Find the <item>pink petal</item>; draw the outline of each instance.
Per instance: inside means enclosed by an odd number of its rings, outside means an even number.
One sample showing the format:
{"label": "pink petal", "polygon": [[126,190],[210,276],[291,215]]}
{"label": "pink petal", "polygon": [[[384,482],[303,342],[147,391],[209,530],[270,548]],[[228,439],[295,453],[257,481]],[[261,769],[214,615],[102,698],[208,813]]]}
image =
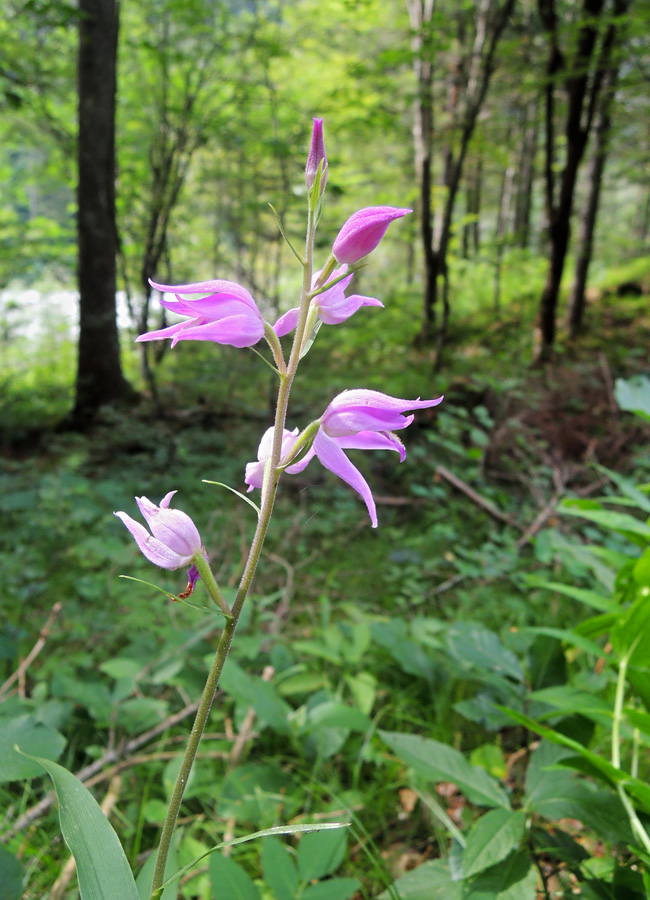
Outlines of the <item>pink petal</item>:
{"label": "pink petal", "polygon": [[375,504],[370,487],[358,469],[352,464],[336,441],[327,436],[320,428],[312,445],[316,454],[322,464],[352,487],[356,491],[360,494],[366,504],[373,527],[377,527],[378,523]]}
{"label": "pink petal", "polygon": [[292,308],[280,317],[274,325],[273,329],[277,337],[281,337],[287,334],[296,328],[300,311],[299,308]]}

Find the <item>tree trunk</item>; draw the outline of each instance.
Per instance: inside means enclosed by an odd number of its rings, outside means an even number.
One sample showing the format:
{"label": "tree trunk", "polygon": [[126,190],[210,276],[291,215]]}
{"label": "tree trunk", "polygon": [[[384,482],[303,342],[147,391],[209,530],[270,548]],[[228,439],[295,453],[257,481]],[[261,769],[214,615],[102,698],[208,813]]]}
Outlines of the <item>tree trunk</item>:
{"label": "tree trunk", "polygon": [[[548,221],[549,257],[546,281],[540,302],[534,361],[542,363],[552,358],[556,332],[557,307],[561,281],[570,237],[571,219],[577,176],[590,131],[604,75],[608,68],[617,28],[617,21],[629,0],[615,0],[613,14],[599,50],[597,52],[598,26],[601,19],[605,0],[584,0],[574,58],[568,65],[559,47],[558,21],[554,0],[539,0],[539,10],[549,47],[545,96],[545,165],[546,205]],[[555,91],[562,75],[567,97],[565,128],[565,163],[559,178],[559,189],[556,196],[555,159],[556,155],[555,124]]]}
{"label": "tree trunk", "polygon": [[[494,65],[494,56],[497,44],[514,6],[514,0],[505,0],[500,6],[489,0],[479,0],[474,16],[475,28],[473,43],[452,68],[447,94],[447,113],[453,120],[452,134],[441,149],[443,186],[446,191],[445,201],[435,209],[432,196],[433,91],[433,68],[431,35],[434,0],[406,0],[413,32],[414,66],[418,87],[414,113],[414,142],[416,171],[420,193],[421,233],[424,253],[425,283],[422,326],[418,341],[422,343],[434,343],[439,364],[450,313],[447,256],[451,234],[454,208],[467,151],[485,96]],[[443,303],[442,317],[439,325],[436,320],[438,299]]]}
{"label": "tree trunk", "polygon": [[100,405],[118,401],[133,401],[137,396],[124,377],[121,369],[116,310],[116,262],[117,240],[115,217],[115,112],[118,11],[116,0],[80,0],[78,75],[78,280],[80,296],[80,323],[75,405],[70,418],[75,425],[91,421]]}
{"label": "tree trunk", "polygon": [[479,220],[482,182],[482,158],[479,156],[471,173],[466,179],[466,215],[469,220],[464,226],[462,236],[462,254],[464,259],[478,256],[480,247],[480,233]]}
{"label": "tree trunk", "polygon": [[516,190],[514,228],[514,239],[517,246],[523,249],[527,249],[530,243],[530,226],[532,203],[533,186],[535,174],[535,161],[537,149],[539,122],[538,108],[539,102],[536,97],[526,105],[521,149],[516,180]]}
{"label": "tree trunk", "polygon": [[609,138],[611,129],[612,109],[618,72],[618,65],[611,68],[603,88],[595,131],[595,144],[588,175],[588,192],[580,223],[576,264],[573,283],[569,302],[568,323],[571,338],[576,338],[582,326],[585,306],[585,293],[588,271],[592,255],[594,233],[599,205],[602,181],[609,145]]}

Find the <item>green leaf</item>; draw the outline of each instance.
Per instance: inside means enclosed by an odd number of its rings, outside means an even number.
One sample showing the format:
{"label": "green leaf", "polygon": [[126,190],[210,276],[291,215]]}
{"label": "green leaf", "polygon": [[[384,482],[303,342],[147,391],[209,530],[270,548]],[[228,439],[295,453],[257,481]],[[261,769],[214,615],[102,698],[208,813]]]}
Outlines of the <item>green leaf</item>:
{"label": "green leaf", "polygon": [[286,735],[289,731],[289,716],[292,708],[280,697],[272,684],[258,677],[250,675],[230,657],[225,666],[220,681],[220,686],[238,701],[254,709],[261,723],[270,725],[275,731]]}
{"label": "green leaf", "polygon": [[304,731],[310,731],[317,727],[345,728],[353,731],[368,732],[372,726],[369,718],[359,710],[337,701],[329,700],[323,703],[319,704],[309,711]]}
{"label": "green leaf", "polygon": [[467,840],[463,858],[463,878],[467,879],[505,859],[512,851],[519,847],[524,834],[526,819],[524,812],[497,808],[489,811],[474,824],[467,835]]}
{"label": "green leaf", "polygon": [[539,634],[555,638],[563,642],[577,647],[593,655],[607,659],[604,655],[603,650],[599,645],[585,637],[582,636],[572,629],[566,629],[550,627],[524,627],[520,631],[527,633]]}
{"label": "green leaf", "polygon": [[317,880],[333,873],[339,866],[344,859],[347,845],[347,831],[342,829],[304,835],[299,844],[297,857],[298,867],[301,877],[306,881]]}
{"label": "green leaf", "polygon": [[507,859],[487,870],[477,877],[462,894],[462,900],[535,900],[537,893],[536,889],[537,881],[536,872],[532,865],[529,852],[525,850],[510,855]]}
{"label": "green leaf", "polygon": [[620,606],[612,600],[594,591],[575,587],[558,582],[532,577],[526,581],[533,587],[545,588],[576,600],[590,607],[603,612],[615,613],[620,611]]}
{"label": "green leaf", "polygon": [[23,893],[23,868],[19,860],[14,857],[7,849],[0,844],[0,900],[20,900]]}
{"label": "green leaf", "polygon": [[524,682],[525,678],[522,668],[515,654],[505,648],[495,633],[480,625],[473,623],[456,622],[450,628],[447,635],[447,646],[452,655],[467,667],[482,669],[508,676],[517,681]]}
{"label": "green leaf", "polygon": [[265,883],[270,887],[278,900],[296,900],[299,882],[299,877],[295,864],[289,851],[281,841],[274,837],[267,837],[262,842],[261,853],[262,865]]}
{"label": "green leaf", "polygon": [[650,378],[644,375],[637,375],[627,379],[617,378],[615,382],[615,388],[614,392],[616,401],[620,409],[633,412],[650,422]]}
{"label": "green leaf", "polygon": [[650,596],[642,595],[630,608],[625,616],[610,632],[610,640],[619,657],[623,657],[629,654],[628,664],[643,668],[650,664]]}
{"label": "green leaf", "polygon": [[511,718],[531,731],[537,733],[551,741],[574,751],[588,763],[593,774],[613,786],[625,778],[625,774],[601,757],[585,748],[582,744],[551,728],[512,709],[500,706],[499,709],[508,714]]}
{"label": "green leaf", "polygon": [[[12,718],[6,717],[0,718],[0,782],[4,782],[31,778],[42,775],[42,770],[39,764],[28,758],[28,754],[54,759],[58,758],[64,749],[66,741],[62,735],[47,725],[36,720],[32,715],[27,714]],[[17,752],[15,746],[19,747],[25,752]]]}
{"label": "green leaf", "polygon": [[358,880],[350,878],[333,878],[307,887],[301,896],[301,900],[352,900],[361,885]]}
{"label": "green leaf", "polygon": [[92,795],[76,777],[61,766],[47,759],[31,757],[33,761],[42,767],[52,778],[59,803],[59,819],[64,840],[75,858],[81,900],[140,900],[134,878],[119,840],[110,823]]}
{"label": "green leaf", "polygon": [[448,860],[436,859],[424,863],[420,866],[406,873],[395,882],[392,890],[385,890],[376,900],[394,900],[395,894],[399,896],[400,900],[461,900],[464,886],[462,881],[453,881]]}
{"label": "green leaf", "polygon": [[511,808],[507,794],[495,780],[483,769],[468,762],[462,753],[447,745],[415,735],[391,732],[379,731],[380,736],[404,762],[434,781],[447,781],[455,783],[466,795],[471,802],[481,806]]}
{"label": "green leaf", "polygon": [[564,513],[584,518],[606,529],[622,533],[627,536],[632,535],[637,535],[650,540],[650,528],[645,522],[626,513],[602,509],[584,508],[577,504],[581,501],[565,500],[559,509]]}
{"label": "green leaf", "polygon": [[231,859],[215,852],[211,857],[209,863],[209,870],[211,883],[212,895],[222,900],[261,900],[259,890],[249,875]]}

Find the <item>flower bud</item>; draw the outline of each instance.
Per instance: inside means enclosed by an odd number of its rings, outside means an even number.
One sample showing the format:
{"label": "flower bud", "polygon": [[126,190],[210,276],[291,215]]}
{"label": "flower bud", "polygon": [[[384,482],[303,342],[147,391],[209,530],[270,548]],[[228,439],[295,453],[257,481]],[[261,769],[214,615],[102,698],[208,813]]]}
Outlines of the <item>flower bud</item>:
{"label": "flower bud", "polygon": [[366,256],[376,248],[385,234],[389,224],[394,220],[413,211],[409,209],[382,206],[362,209],[352,215],[341,229],[333,245],[332,252],[339,263],[353,264]]}
{"label": "flower bud", "polygon": [[324,192],[327,180],[327,174],[328,164],[325,150],[323,134],[323,119],[314,118],[313,130],[311,144],[305,171],[305,181],[308,189],[311,189],[316,180],[319,167],[322,163],[320,187],[320,196]]}

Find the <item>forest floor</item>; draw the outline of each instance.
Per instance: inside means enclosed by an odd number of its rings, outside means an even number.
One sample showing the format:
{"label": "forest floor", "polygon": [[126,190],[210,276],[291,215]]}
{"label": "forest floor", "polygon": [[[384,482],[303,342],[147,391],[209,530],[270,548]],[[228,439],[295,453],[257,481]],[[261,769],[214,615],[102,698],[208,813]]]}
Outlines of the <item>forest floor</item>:
{"label": "forest floor", "polygon": [[[229,753],[252,694],[234,681],[225,685],[230,700],[213,715],[214,734],[196,778],[205,791],[190,794],[186,829],[195,854],[229,826],[238,834],[272,824],[278,807],[262,804],[242,815],[206,785],[226,779],[226,794],[248,796],[231,774],[236,761],[271,793],[280,789],[293,816],[351,810],[356,830],[349,843],[346,873],[361,877],[367,897],[410,868],[439,855],[445,837],[424,808],[413,814],[410,793],[394,791],[395,763],[346,725],[300,732],[298,722],[317,702],[346,700],[382,718],[382,728],[420,731],[462,749],[496,748],[507,769],[520,757],[523,732],[490,719],[479,699],[491,675],[468,671],[438,635],[471,625],[503,644],[503,653],[529,654],[525,631],[541,624],[561,628],[585,613],[580,604],[531,586],[531,578],[551,571],[589,585],[595,563],[581,555],[584,526],[558,510],[564,498],[592,498],[613,485],[606,470],[650,481],[650,429],[616,403],[617,380],[647,372],[650,320],[647,297],[601,294],[589,303],[589,331],[544,370],[522,365],[518,316],[452,333],[443,371],[435,375],[425,353],[372,344],[365,355],[354,342],[317,349],[294,403],[300,421],[323,399],[323,383],[365,385],[364,373],[390,370],[392,381],[373,374],[369,386],[403,396],[446,396],[438,410],[420,414],[405,436],[408,460],[400,466],[382,454],[357,456],[378,500],[380,528],[372,530],[358,496],[313,463],[302,475],[284,480],[249,616],[243,624],[236,662],[258,678],[270,665],[278,674],[277,690],[293,728],[288,738],[282,714],[269,724],[258,707],[258,738],[247,737],[237,761]],[[134,494],[156,500],[176,488],[178,505],[193,515],[225,591],[235,588],[253,522],[237,497],[201,479],[243,487],[243,471],[271,417],[268,377],[250,377],[250,359],[196,346],[167,356],[159,381],[163,417],[146,397],[135,410],[104,410],[90,432],[70,432],[59,424],[68,393],[41,383],[3,395],[5,427],[0,438],[0,567],[3,573],[1,659],[6,678],[34,644],[58,600],[63,602],[12,702],[27,704],[67,736],[66,765],[75,772],[120,740],[133,739],[197,695],[214,628],[201,613],[171,603],[146,586],[118,578],[128,573],[175,594],[184,587],[175,573],[152,572],[112,514],[114,509],[134,512]],[[146,765],[135,751],[124,759],[123,836],[132,863],[144,859],[156,835],[167,762],[183,729],[175,728]],[[25,898],[44,897],[60,867],[61,849],[48,845],[54,822],[38,817],[20,849],[31,887]],[[5,800],[14,818],[34,805],[40,789],[18,796],[9,784]],[[464,800],[454,792],[438,798],[459,825],[471,814]],[[235,857],[251,872],[259,865],[252,849]],[[143,667],[129,690],[133,659]],[[374,865],[363,855],[374,846]]]}

